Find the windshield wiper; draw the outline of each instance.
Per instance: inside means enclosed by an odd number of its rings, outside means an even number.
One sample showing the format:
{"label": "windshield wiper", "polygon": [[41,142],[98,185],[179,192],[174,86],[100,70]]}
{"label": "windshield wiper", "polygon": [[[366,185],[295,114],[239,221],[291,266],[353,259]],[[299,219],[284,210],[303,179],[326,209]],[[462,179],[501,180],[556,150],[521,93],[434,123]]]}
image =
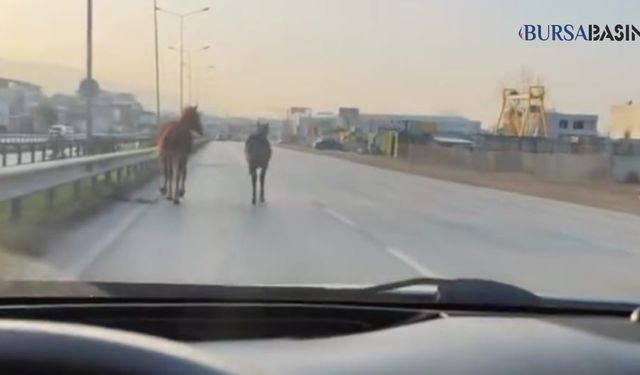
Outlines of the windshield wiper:
{"label": "windshield wiper", "polygon": [[437,289],[436,298],[436,302],[445,304],[458,305],[489,305],[512,306],[536,306],[543,300],[535,294],[527,290],[514,285],[489,280],[479,279],[467,279],[413,278],[395,282],[387,283],[366,288],[367,291],[377,293],[392,292],[396,292],[406,288],[418,286],[435,286]]}

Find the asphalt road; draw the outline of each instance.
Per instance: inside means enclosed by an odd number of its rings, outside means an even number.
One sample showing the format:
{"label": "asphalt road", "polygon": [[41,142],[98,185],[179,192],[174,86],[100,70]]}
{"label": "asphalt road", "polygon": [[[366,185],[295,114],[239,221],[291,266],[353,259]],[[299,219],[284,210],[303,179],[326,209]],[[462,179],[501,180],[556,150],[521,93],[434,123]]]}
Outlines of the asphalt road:
{"label": "asphalt road", "polygon": [[135,193],[131,201],[118,204],[51,242],[41,257],[15,266],[10,277],[36,279],[75,279],[101,281],[254,284],[376,283],[417,276],[478,277],[514,283],[540,293],[583,298],[640,299],[640,217],[616,212],[437,180],[370,167],[328,157],[276,148],[267,180],[267,203],[253,208],[250,203],[250,182],[240,143],[218,142],[207,146],[190,161],[186,197],[182,205],[176,206],[159,197],[156,183]]}

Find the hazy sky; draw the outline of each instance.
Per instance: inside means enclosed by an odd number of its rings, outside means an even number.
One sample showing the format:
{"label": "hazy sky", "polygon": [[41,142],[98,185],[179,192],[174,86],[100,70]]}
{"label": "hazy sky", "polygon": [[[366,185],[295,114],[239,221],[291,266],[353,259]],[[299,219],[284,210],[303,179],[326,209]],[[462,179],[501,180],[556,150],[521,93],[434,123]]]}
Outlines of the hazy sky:
{"label": "hazy sky", "polygon": [[[524,68],[548,85],[551,105],[562,111],[576,111],[601,114],[605,126],[610,105],[631,99],[640,100],[640,77],[636,74],[640,60],[640,42],[552,44],[526,43],[518,38],[517,31],[523,23],[633,23],[640,12],[640,2],[633,0],[603,1],[427,0],[158,0],[160,6],[177,11],[186,11],[209,5],[211,11],[188,19],[185,24],[185,44],[189,49],[211,44],[211,50],[194,55],[194,73],[200,85],[199,102],[205,107],[223,113],[243,115],[283,115],[289,106],[309,106],[319,110],[336,110],[338,106],[357,106],[366,112],[425,113],[458,114],[483,121],[486,126],[496,121],[500,104],[500,90],[503,85],[517,82]],[[44,85],[49,92],[73,88],[83,73],[85,57],[85,0],[0,0],[0,75],[18,75]],[[106,88],[131,89],[148,105],[153,106],[153,0],[94,0],[95,40],[95,76]],[[178,21],[171,16],[159,14],[163,108],[175,108],[178,95],[178,54],[167,47],[178,42]],[[217,70],[206,72],[206,65],[215,65]]]}

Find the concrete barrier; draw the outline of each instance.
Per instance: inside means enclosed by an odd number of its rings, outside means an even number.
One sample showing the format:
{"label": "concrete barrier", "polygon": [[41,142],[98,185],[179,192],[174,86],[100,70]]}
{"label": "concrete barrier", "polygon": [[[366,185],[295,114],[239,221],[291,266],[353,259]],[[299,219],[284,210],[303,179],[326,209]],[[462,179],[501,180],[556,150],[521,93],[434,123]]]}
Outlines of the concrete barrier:
{"label": "concrete barrier", "polygon": [[634,180],[634,176],[640,177],[640,155],[614,155],[612,158],[612,168],[611,175],[614,181],[621,183],[630,182],[638,182]]}
{"label": "concrete barrier", "polygon": [[[601,181],[610,180],[612,173],[612,158],[604,154],[539,153],[515,151],[489,151],[467,150],[443,147],[435,145],[411,145],[409,152],[408,161],[416,163],[429,163],[484,172],[521,173],[534,175],[542,179],[565,182]],[[619,166],[618,174],[623,174],[625,167]],[[632,161],[626,161],[627,169],[632,165]],[[640,163],[638,163],[638,171],[640,174]]]}

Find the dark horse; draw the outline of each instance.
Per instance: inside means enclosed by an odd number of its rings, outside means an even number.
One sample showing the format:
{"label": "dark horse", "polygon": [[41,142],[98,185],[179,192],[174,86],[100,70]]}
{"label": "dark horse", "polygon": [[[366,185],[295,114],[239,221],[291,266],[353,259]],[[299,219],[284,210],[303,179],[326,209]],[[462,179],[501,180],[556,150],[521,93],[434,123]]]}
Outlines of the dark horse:
{"label": "dark horse", "polygon": [[160,190],[162,194],[165,194],[168,200],[173,200],[173,204],[179,204],[181,199],[185,193],[185,184],[187,172],[187,164],[188,158],[192,150],[193,143],[192,130],[201,136],[203,132],[200,117],[197,110],[197,106],[184,108],[181,119],[165,123],[161,128],[157,138],[157,146],[158,156],[163,166],[164,174],[164,183]]}
{"label": "dark horse", "polygon": [[264,190],[265,178],[269,163],[272,153],[271,146],[268,140],[269,124],[262,124],[258,123],[258,130],[249,136],[245,143],[245,154],[251,176],[252,188],[252,204],[256,205],[256,193],[257,171],[260,168],[260,202],[265,202],[265,197]]}

